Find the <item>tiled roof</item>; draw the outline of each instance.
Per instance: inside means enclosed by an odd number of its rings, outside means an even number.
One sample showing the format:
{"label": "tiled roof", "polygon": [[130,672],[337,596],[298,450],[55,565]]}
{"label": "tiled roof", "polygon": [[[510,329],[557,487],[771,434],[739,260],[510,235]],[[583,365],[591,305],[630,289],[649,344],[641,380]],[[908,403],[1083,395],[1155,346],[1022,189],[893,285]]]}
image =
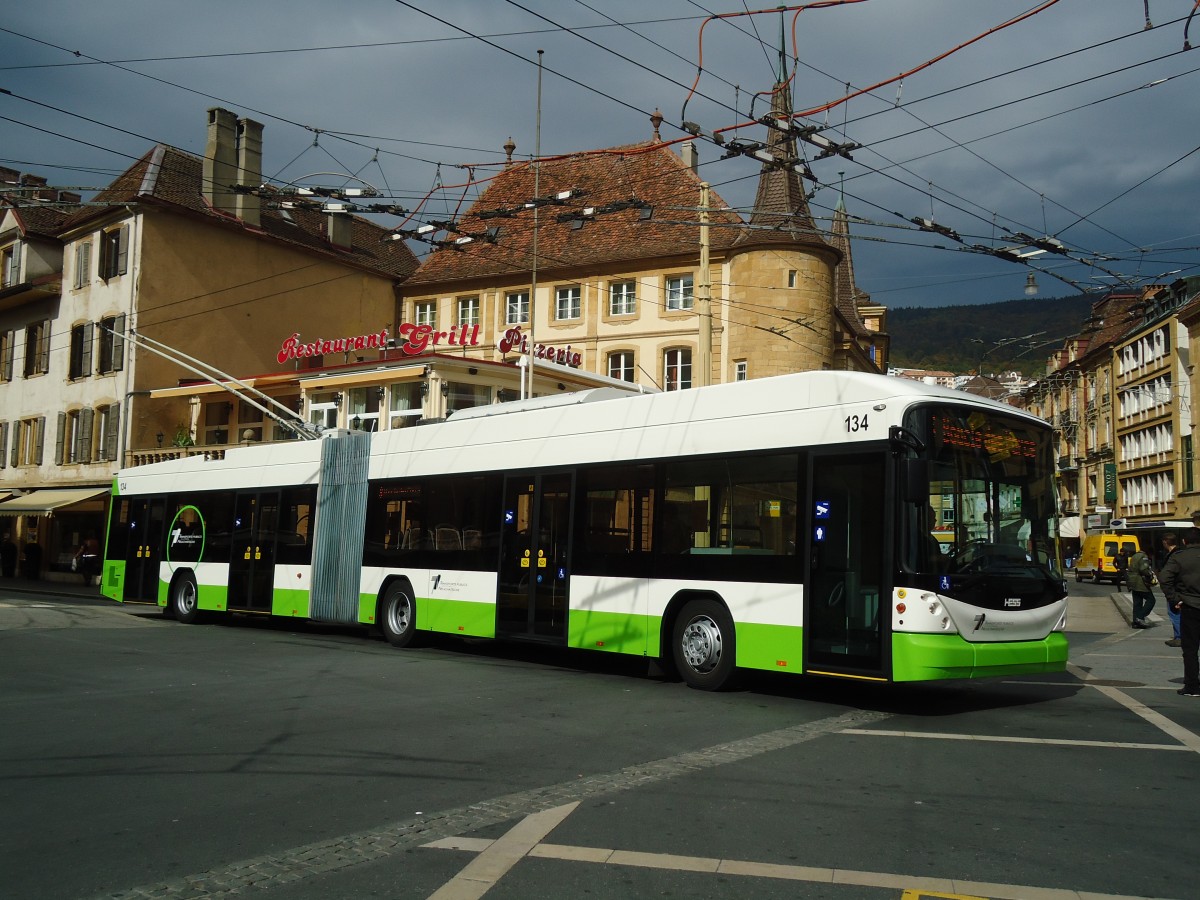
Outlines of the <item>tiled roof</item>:
{"label": "tiled roof", "polygon": [[842,317],[857,336],[866,336],[871,334],[859,314],[858,307],[869,303],[871,297],[857,288],[854,279],[853,262],[849,237],[848,215],[840,199],[834,215],[829,243],[842,253],[842,258],[835,271],[835,305]]}
{"label": "tiled roof", "polygon": [[[501,278],[532,269],[533,211],[523,210],[510,217],[485,217],[485,212],[520,208],[536,196],[547,197],[563,191],[579,190],[584,193],[564,206],[547,205],[539,209],[538,264],[540,270],[602,267],[637,260],[699,253],[698,212],[701,179],[670,150],[656,141],[542,161],[538,167],[536,192],[532,164],[514,164],[497,174],[456,225],[461,232],[480,233],[496,225],[500,230],[494,245],[480,241],[433,251],[407,285],[420,285],[479,278]],[[745,223],[733,211],[719,211],[728,205],[713,192],[710,202],[711,250],[729,250]],[[643,220],[639,208],[602,213],[576,229],[556,216],[588,207],[599,208],[632,198],[652,206],[652,217]]]}
{"label": "tiled roof", "polygon": [[71,213],[71,209],[65,209],[61,207],[49,207],[41,204],[23,202],[10,204],[10,209],[19,222],[24,235],[33,235],[45,237],[55,237],[64,221]]}
{"label": "tiled roof", "polygon": [[[249,226],[233,216],[216,212],[206,202],[201,194],[202,162],[198,157],[167,145],[157,145],[93,198],[93,203],[108,204],[151,202],[202,216],[261,235],[316,251],[395,278],[404,278],[417,269],[417,259],[402,241],[385,240],[390,231],[360,217],[352,217],[352,249],[346,250],[331,244],[325,234],[327,215],[318,210],[300,209],[285,211],[271,208],[263,201],[259,227]],[[63,232],[109,212],[105,206],[88,206],[71,215],[61,224]]]}

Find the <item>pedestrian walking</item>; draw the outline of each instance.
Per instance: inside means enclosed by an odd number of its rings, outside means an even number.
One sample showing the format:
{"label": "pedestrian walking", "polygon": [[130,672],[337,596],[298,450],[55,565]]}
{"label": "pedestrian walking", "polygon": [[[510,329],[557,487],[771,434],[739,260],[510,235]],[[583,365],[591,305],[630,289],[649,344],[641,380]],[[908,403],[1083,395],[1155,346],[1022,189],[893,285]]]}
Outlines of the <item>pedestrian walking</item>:
{"label": "pedestrian walking", "polygon": [[[1168,617],[1171,622],[1173,631],[1172,638],[1164,641],[1167,646],[1176,648],[1181,647],[1180,614],[1168,600],[1166,607]],[[1158,567],[1160,573],[1166,562],[1178,547],[1178,538],[1174,531],[1168,531],[1161,536],[1162,554]]]}
{"label": "pedestrian walking", "polygon": [[1123,544],[1116,555],[1113,560],[1113,565],[1117,572],[1116,583],[1117,590],[1119,590],[1123,581],[1128,582],[1128,575],[1129,561],[1131,554],[1127,544]]}
{"label": "pedestrian walking", "polygon": [[99,574],[100,570],[99,543],[94,532],[88,532],[86,537],[76,551],[72,568],[83,578],[84,584],[91,585],[93,578]]}
{"label": "pedestrian walking", "polygon": [[1154,581],[1153,568],[1146,553],[1140,548],[1127,559],[1126,576],[1133,600],[1133,609],[1132,628],[1141,629],[1152,627],[1147,618],[1155,605],[1156,599],[1151,587]]}
{"label": "pedestrian walking", "polygon": [[1160,581],[1168,602],[1176,607],[1180,614],[1181,646],[1184,670],[1184,685],[1177,693],[1185,696],[1200,697],[1200,529],[1192,528],[1184,535],[1182,548],[1176,550],[1163,566]]}

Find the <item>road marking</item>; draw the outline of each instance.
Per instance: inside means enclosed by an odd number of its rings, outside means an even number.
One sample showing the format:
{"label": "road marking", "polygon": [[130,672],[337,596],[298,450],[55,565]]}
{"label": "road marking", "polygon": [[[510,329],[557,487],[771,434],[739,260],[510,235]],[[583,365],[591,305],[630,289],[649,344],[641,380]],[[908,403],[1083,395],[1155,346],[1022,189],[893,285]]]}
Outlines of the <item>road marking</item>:
{"label": "road marking", "polygon": [[1108,685],[1093,683],[1102,680],[1097,678],[1090,672],[1068,662],[1067,669],[1086,685],[1095,689],[1142,718],[1182,744],[1191,751],[1200,753],[1200,736],[1183,727],[1120,690]]}
{"label": "road marking", "polygon": [[103,900],[144,900],[149,896],[169,896],[173,899],[226,896],[251,887],[263,890],[386,858],[435,839],[473,831],[596,796],[610,795],[784,749],[853,727],[867,725],[890,718],[891,713],[853,709],[842,714],[615,770],[502,796],[456,808],[230,863],[201,873],[179,876],[159,883],[105,892]]}
{"label": "road marking", "polygon": [[1080,740],[969,734],[866,729],[846,729],[840,733],[858,735],[969,741],[1086,747],[1175,751],[1189,751],[1195,748],[1183,745],[1167,745],[1126,742],[1111,742]]}
{"label": "road marking", "polygon": [[[598,848],[539,843],[529,849],[527,855],[531,858],[722,875],[900,890],[902,900],[916,900],[920,898],[946,898],[950,900],[1093,900],[1140,900],[1134,896],[1109,894],[1025,885],[989,883],[914,875],[821,867],[789,865],[720,858],[712,858],[629,851],[610,848]],[[451,837],[423,845],[426,849],[446,849],[486,853],[497,842],[463,837]]]}
{"label": "road marking", "polygon": [[502,837],[492,843],[452,879],[431,895],[430,900],[476,900],[484,894],[578,806],[578,801],[527,816]]}

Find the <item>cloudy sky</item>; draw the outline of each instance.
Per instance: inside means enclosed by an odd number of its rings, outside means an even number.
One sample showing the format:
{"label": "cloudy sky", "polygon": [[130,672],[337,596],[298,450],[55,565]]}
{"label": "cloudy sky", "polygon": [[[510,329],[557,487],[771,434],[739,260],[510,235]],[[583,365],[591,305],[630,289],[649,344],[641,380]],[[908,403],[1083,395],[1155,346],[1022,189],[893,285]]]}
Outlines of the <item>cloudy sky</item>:
{"label": "cloudy sky", "polygon": [[[850,0],[785,16],[734,0],[441,0],[437,3],[396,0],[120,0],[40,0],[10,7],[0,31],[0,165],[46,176],[53,185],[87,190],[101,187],[158,141],[203,154],[207,108],[219,105],[264,123],[264,175],[277,184],[375,187],[382,202],[417,210],[418,218],[446,219],[462,202],[469,165],[481,177],[501,161],[510,135],[519,158],[531,158],[537,139],[538,51],[542,49],[541,154],[546,156],[644,141],[651,136],[650,113],[661,109],[663,140],[680,139],[684,120],[731,140],[766,140],[766,127],[755,125],[778,70],[782,21],[796,112],[828,139],[859,144],[847,160],[806,144],[814,216],[824,225],[843,192],[852,223],[857,281],[878,301],[892,307],[981,302],[1020,298],[1031,270],[1044,298],[1200,274],[1200,229],[1195,188],[1200,161],[1200,118],[1195,114],[1200,53],[1184,52],[1191,0]],[[760,163],[701,140],[702,174],[729,204],[748,213]],[[989,250],[1037,251],[1020,236],[1056,239],[1064,250],[1007,262]],[[931,220],[960,239],[917,228],[913,219]],[[1200,47],[1200,20],[1188,36]]]}

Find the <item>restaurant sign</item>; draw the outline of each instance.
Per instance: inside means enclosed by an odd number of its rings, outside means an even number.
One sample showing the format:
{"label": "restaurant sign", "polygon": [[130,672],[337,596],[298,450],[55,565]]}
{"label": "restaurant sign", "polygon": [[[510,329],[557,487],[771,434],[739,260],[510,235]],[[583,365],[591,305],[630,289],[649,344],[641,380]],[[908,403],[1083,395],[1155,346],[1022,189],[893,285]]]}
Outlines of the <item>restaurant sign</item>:
{"label": "restaurant sign", "polygon": [[459,347],[479,345],[480,326],[465,324],[451,326],[448,330],[440,331],[429,325],[419,325],[405,322],[398,326],[394,341],[389,336],[389,329],[385,328],[373,333],[330,339],[319,338],[311,341],[302,340],[299,331],[284,340],[277,355],[278,362],[282,364],[291,360],[340,353],[349,353],[366,350],[397,349],[405,356],[415,356],[442,345]]}
{"label": "restaurant sign", "polygon": [[[564,348],[556,348],[541,344],[534,344],[534,354],[536,358],[575,368],[581,367],[582,361],[581,354],[572,350],[569,344]],[[528,336],[522,333],[521,329],[513,327],[507,330],[497,347],[503,355],[517,349],[522,354],[529,354]]]}

